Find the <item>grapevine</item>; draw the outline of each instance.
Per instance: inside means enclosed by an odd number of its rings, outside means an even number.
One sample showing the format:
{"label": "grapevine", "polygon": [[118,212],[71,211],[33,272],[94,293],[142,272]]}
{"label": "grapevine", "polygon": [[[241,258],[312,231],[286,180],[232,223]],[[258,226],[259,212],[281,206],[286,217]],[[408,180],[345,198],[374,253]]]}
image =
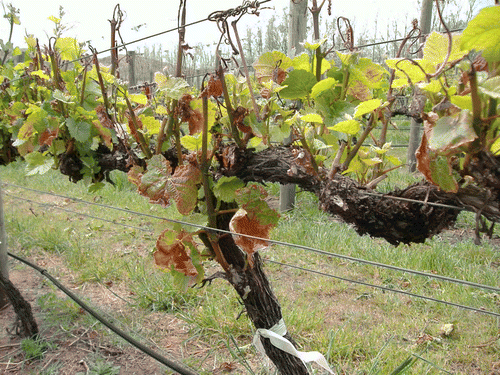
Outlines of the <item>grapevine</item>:
{"label": "grapevine", "polygon": [[[392,244],[422,242],[453,224],[458,211],[443,207],[434,208],[362,194],[372,190],[389,172],[401,166],[385,136],[396,109],[394,91],[422,90],[427,102],[411,112],[424,121],[425,133],[417,154],[418,168],[427,181],[387,194],[468,208],[493,221],[500,220],[500,124],[498,102],[500,95],[500,6],[484,8],[460,35],[432,33],[426,40],[422,59],[395,58],[378,65],[354,49],[354,31],[347,19],[339,18],[347,28],[342,38],[349,51],[345,54],[324,48],[329,42],[316,36],[315,41],[305,43],[306,52],[293,58],[276,51],[263,53],[254,64],[255,77],[249,75],[235,22],[244,14],[257,15],[259,2],[251,2],[231,13],[210,15],[233,50],[241,56],[245,74],[233,73],[217,46],[218,68],[206,76],[201,88],[190,87],[184,79],[156,72],[153,87],[133,95],[117,73],[115,56],[111,69],[100,64],[96,51],[71,38],[52,38],[44,48],[35,37],[26,37],[25,61],[16,65],[7,60],[0,68],[0,152],[3,165],[24,157],[28,176],[55,168],[75,182],[82,181],[93,191],[103,186],[112,170],[125,171],[140,193],[156,205],[175,205],[179,213],[208,226],[205,231],[174,227],[166,228],[156,241],[155,263],[171,272],[179,287],[186,288],[222,275],[238,292],[255,327],[268,329],[278,323],[282,314],[262,269],[259,251],[269,247],[267,240],[280,215],[267,205],[265,182],[294,183],[317,195],[322,209],[353,224],[360,234],[384,238]],[[307,373],[305,368],[295,356],[285,356],[265,339],[265,351],[280,368],[297,367],[297,373]],[[203,266],[206,259],[216,259],[223,272],[207,277]],[[235,41],[231,38],[227,18],[238,17],[232,24]],[[284,140],[292,133],[292,144],[285,147]],[[383,129],[379,138],[374,137],[373,129]],[[114,19],[113,34],[121,22]],[[233,234],[219,233],[216,229],[230,230]],[[419,31],[415,24],[408,38]],[[373,146],[363,145],[370,138]],[[320,12],[322,6],[310,10]]]}

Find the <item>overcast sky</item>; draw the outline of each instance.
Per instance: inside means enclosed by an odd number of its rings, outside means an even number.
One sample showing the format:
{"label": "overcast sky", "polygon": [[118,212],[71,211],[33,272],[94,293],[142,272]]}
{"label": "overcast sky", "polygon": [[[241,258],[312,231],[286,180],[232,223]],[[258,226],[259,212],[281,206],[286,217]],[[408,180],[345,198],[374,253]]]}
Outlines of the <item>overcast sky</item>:
{"label": "overcast sky", "polygon": [[[105,0],[81,0],[77,1],[51,0],[2,0],[4,4],[11,3],[20,10],[21,25],[14,28],[14,44],[22,47],[25,33],[32,34],[39,39],[42,45],[47,44],[48,38],[53,35],[53,22],[47,19],[51,16],[58,16],[60,4],[66,13],[62,22],[72,28],[63,36],[75,37],[80,41],[89,41],[99,51],[109,48],[110,38],[110,24],[108,20],[112,19],[114,7],[119,3],[122,11],[127,15],[121,29],[123,39],[127,42],[177,27],[178,0],[153,1],[149,0],[123,0],[118,2]],[[355,34],[362,32],[357,27],[365,26],[372,30],[375,18],[379,20],[379,30],[383,30],[384,22],[398,20],[404,23],[406,19],[419,18],[418,0],[377,0],[345,1],[333,0],[332,18],[340,16],[355,19]],[[213,11],[237,7],[242,4],[242,0],[211,1],[207,0],[187,0],[187,23],[206,18]],[[188,28],[186,38],[189,45],[218,42],[220,35],[214,23],[207,21]],[[262,6],[275,8],[262,10],[260,17],[248,15],[241,20],[240,34],[243,34],[247,24],[252,25],[258,22],[263,22],[275,12],[281,16],[284,8],[289,6],[291,0],[272,0]],[[157,45],[161,44],[164,49],[175,46],[176,33],[169,33],[133,45],[128,48],[134,50],[138,47]],[[0,37],[4,42],[8,40],[9,24],[5,18],[0,18]],[[477,0],[481,7],[494,4],[494,0]],[[469,0],[456,0],[466,7]]]}

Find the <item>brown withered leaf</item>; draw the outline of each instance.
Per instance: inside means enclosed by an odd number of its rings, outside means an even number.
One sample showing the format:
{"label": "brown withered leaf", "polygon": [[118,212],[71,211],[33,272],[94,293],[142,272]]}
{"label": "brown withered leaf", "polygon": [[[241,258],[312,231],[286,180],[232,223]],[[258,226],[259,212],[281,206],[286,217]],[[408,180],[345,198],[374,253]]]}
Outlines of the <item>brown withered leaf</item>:
{"label": "brown withered leaf", "polygon": [[421,172],[428,181],[432,181],[432,174],[430,168],[430,162],[431,160],[429,154],[428,143],[426,133],[423,133],[420,145],[415,154],[416,158],[416,165],[417,169]]}
{"label": "brown withered leaf", "polygon": [[191,256],[191,249],[197,249],[196,244],[191,234],[182,230],[179,232],[167,229],[161,234],[157,240],[156,245],[157,250],[154,254],[155,263],[160,267],[168,269],[173,269],[184,274],[185,275],[194,278],[198,275],[198,271],[194,265]]}
{"label": "brown withered leaf", "polygon": [[290,168],[287,172],[288,175],[291,176],[295,175],[299,170],[296,168],[300,168],[308,174],[312,175],[316,175],[316,172],[313,166],[312,161],[312,157],[309,152],[302,149],[293,149],[292,154],[294,157],[291,164]]}
{"label": "brown withered leaf", "polygon": [[223,94],[223,88],[222,83],[219,77],[215,75],[210,75],[210,78],[209,78],[206,86],[201,93],[200,96],[203,97],[207,96],[208,97],[212,97],[216,98],[222,96]]}
{"label": "brown withered leaf", "polygon": [[286,78],[287,76],[287,72],[281,68],[280,67],[277,67],[273,70],[272,75],[272,80],[278,84],[281,85]]}
{"label": "brown withered leaf", "polygon": [[97,106],[95,110],[97,115],[97,117],[102,126],[109,129],[113,129],[114,127],[113,121],[110,119],[106,111],[104,106],[102,104],[98,106]]}
{"label": "brown withered leaf", "polygon": [[248,109],[244,108],[245,107],[238,106],[233,112],[233,120],[238,129],[244,133],[248,133],[252,132],[252,128],[244,123],[244,119],[248,114]]}
{"label": "brown withered leaf", "polygon": [[46,129],[39,137],[38,141],[40,146],[46,145],[51,147],[53,140],[57,138],[59,131],[59,127],[54,130],[50,129]]}
{"label": "brown withered leaf", "polygon": [[93,121],[92,123],[97,130],[103,140],[108,148],[112,149],[113,145],[112,139],[111,130],[102,125],[103,124],[97,121]]}
{"label": "brown withered leaf", "polygon": [[194,110],[190,105],[193,98],[190,94],[184,94],[178,102],[177,113],[180,118],[182,122],[187,122],[189,127],[189,131],[190,135],[196,134],[201,132],[203,128],[203,117],[202,113],[198,110]]}
{"label": "brown withered leaf", "polygon": [[[229,225],[231,233],[234,233],[233,237],[235,242],[243,251],[247,253],[248,264],[253,268],[252,254],[257,251],[269,247],[269,242],[264,240],[269,238],[270,231],[275,225],[271,224],[263,225],[255,216],[252,220],[248,215],[247,211],[240,208],[232,218]],[[242,236],[238,236],[237,234],[242,234],[262,238],[264,239],[249,238]]]}

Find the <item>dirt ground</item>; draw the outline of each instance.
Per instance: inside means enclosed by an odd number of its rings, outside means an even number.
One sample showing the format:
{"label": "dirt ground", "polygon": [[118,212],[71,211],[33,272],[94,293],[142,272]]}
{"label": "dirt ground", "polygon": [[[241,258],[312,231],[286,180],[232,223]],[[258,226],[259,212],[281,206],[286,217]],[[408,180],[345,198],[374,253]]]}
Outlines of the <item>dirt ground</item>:
{"label": "dirt ground", "polygon": [[[49,282],[39,273],[24,266],[20,268],[16,266],[10,271],[9,279],[32,306],[42,337],[55,345],[47,350],[43,358],[35,360],[27,360],[21,346],[22,338],[15,334],[16,315],[10,303],[0,311],[0,374],[51,374],[68,375],[101,373],[92,371],[97,360],[114,368],[114,372],[101,372],[110,375],[159,374],[176,374],[165,366],[128,344],[115,344],[120,340],[117,335],[113,341],[101,331],[94,330],[92,325],[77,325],[66,331],[62,326],[45,325],[46,313],[42,312],[37,303],[37,298],[54,291]],[[143,328],[147,331],[165,332],[164,339],[154,342],[147,340],[146,345],[165,356],[171,356],[176,359],[197,357],[205,358],[211,349],[201,343],[192,342],[186,345],[182,342],[189,337],[189,329],[183,321],[172,315],[161,313],[149,313]],[[107,288],[100,285],[85,285],[85,294],[91,301],[103,309],[109,308],[119,315],[126,306],[126,302],[118,297],[123,291],[118,285]],[[214,374],[231,373],[236,374],[244,372],[237,363],[224,362],[211,370]],[[37,259],[36,263],[42,267],[47,264],[55,266],[54,259]],[[69,275],[62,277],[62,284],[76,289]],[[56,292],[60,298],[67,298],[62,293]],[[87,314],[82,309],[81,314]]]}

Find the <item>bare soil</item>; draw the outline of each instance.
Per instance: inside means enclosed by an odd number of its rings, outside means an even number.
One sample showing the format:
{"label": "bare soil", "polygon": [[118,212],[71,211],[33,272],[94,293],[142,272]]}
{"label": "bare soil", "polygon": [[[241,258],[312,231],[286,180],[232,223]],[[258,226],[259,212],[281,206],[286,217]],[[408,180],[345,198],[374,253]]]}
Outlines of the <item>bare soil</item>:
{"label": "bare soil", "polygon": [[[0,374],[43,374],[56,373],[60,375],[88,374],[97,359],[119,369],[114,374],[126,375],[141,374],[159,374],[172,373],[168,368],[129,344],[116,342],[121,339],[107,335],[102,329],[94,329],[94,325],[74,324],[70,330],[47,322],[48,314],[42,311],[37,302],[38,298],[48,293],[54,292],[50,282],[46,282],[44,277],[33,270],[15,265],[10,271],[9,278],[23,296],[31,305],[40,330],[41,338],[53,344],[46,352],[41,359],[27,360],[21,346],[22,337],[16,334],[16,315],[10,303],[0,311]],[[195,357],[199,360],[207,357],[211,349],[206,343],[189,340],[188,345],[183,342],[189,338],[189,328],[185,322],[172,315],[163,313],[148,313],[142,325],[145,337],[154,331],[156,337],[161,337],[157,341],[147,340],[145,344],[165,356],[178,359]],[[108,288],[98,284],[85,284],[85,296],[101,309],[112,311],[115,316],[124,314],[127,307],[126,301],[118,296],[126,292],[124,286],[112,285]],[[211,369],[214,374],[227,373],[244,373],[236,362],[219,362],[218,367]],[[62,268],[55,258],[45,259],[38,257],[35,262],[42,267],[48,266]],[[76,289],[81,287],[72,282],[70,273],[60,278],[62,283]],[[67,298],[61,292],[56,293],[61,298]],[[50,372],[51,367],[58,371]],[[80,314],[87,314],[83,309]]]}

